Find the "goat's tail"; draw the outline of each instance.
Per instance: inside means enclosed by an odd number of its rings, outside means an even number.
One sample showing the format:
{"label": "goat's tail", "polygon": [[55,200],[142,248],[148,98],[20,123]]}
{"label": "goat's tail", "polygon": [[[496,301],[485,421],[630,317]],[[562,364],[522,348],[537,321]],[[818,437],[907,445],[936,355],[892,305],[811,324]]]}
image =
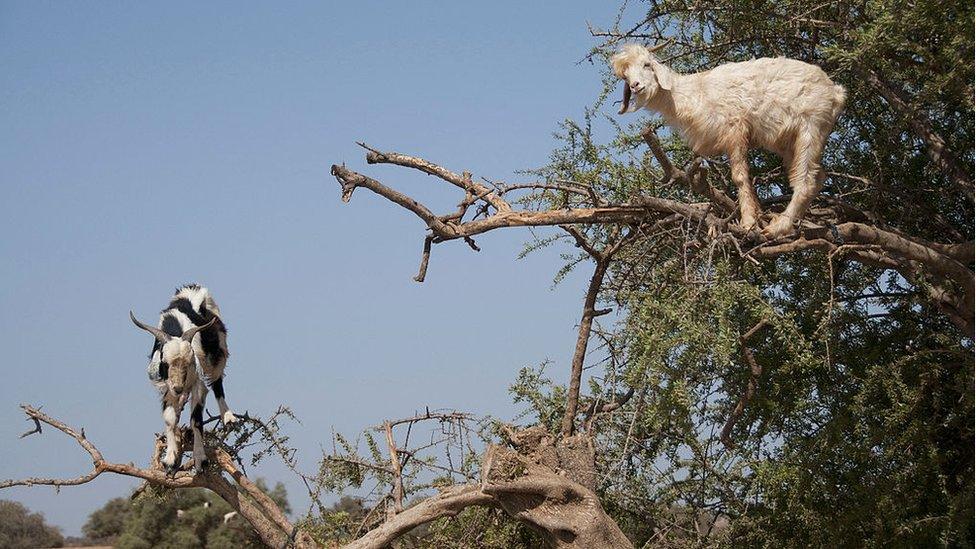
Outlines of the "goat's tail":
{"label": "goat's tail", "polygon": [[839,117],[846,103],[847,93],[846,89],[841,85],[834,85],[833,87],[834,95],[832,103],[833,103],[833,108],[831,113],[832,121],[835,122]]}

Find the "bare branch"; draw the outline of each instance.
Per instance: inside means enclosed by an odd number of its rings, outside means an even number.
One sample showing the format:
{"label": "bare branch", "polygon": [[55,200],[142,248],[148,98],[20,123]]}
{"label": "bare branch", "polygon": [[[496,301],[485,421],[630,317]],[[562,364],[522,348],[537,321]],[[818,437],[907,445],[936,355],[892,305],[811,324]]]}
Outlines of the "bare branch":
{"label": "bare branch", "polygon": [[696,159],[687,170],[679,170],[671,163],[654,131],[654,127],[649,124],[641,134],[669,181],[676,181],[687,185],[695,192],[706,197],[723,212],[727,214],[737,211],[736,201],[722,191],[710,185],[705,179],[704,172],[700,170],[700,159]]}
{"label": "bare branch", "polygon": [[493,190],[471,180],[471,174],[466,173],[459,175],[441,166],[420,158],[391,152],[385,153],[370,148],[360,142],[360,145],[369,150],[366,157],[367,163],[371,164],[380,163],[386,163],[409,167],[440,178],[485,200],[499,211],[507,211],[511,209],[510,205],[502,199]]}
{"label": "bare branch", "polygon": [[42,429],[41,425],[39,421],[36,417],[30,417],[27,419],[33,421],[35,427],[32,429],[25,432],[18,437],[22,439],[26,437],[35,433],[41,433]]}
{"label": "bare branch", "polygon": [[[546,210],[513,210],[498,203],[494,213],[465,222],[456,217],[435,215],[423,204],[370,178],[338,165],[331,168],[341,187],[344,200],[348,200],[355,188],[364,187],[411,211],[425,222],[431,233],[431,243],[468,238],[500,228],[559,226],[573,237],[593,257],[596,250],[579,229],[566,229],[571,226],[592,224],[642,226],[667,231],[688,222],[710,238],[729,238],[748,260],[767,259],[807,249],[833,253],[843,246],[847,258],[873,266],[895,269],[904,274],[921,270],[933,277],[932,286],[940,289],[929,296],[964,331],[971,332],[973,327],[974,279],[972,269],[974,247],[972,242],[936,243],[866,223],[871,217],[834,200],[831,207],[813,210],[795,235],[774,240],[767,240],[737,225],[728,223],[724,217],[736,211],[735,201],[724,192],[708,184],[697,159],[685,170],[678,170],[670,161],[652,130],[644,130],[644,139],[670,179],[685,183],[694,191],[708,198],[708,203],[693,204],[651,196],[637,196],[630,202],[578,208],[568,207]],[[384,162],[411,167],[437,176],[469,193],[504,202],[496,192],[472,181],[469,173],[461,176],[422,159],[391,153],[382,153],[371,149],[368,157],[374,162]],[[425,242],[425,252],[417,278],[423,278],[429,254]]]}
{"label": "bare branch", "polygon": [[[31,420],[51,426],[72,438],[92,457],[93,468],[90,473],[71,479],[33,477],[20,480],[8,480],[0,482],[0,489],[16,486],[51,485],[57,487],[83,484],[93,480],[103,473],[108,472],[142,479],[152,484],[169,488],[186,488],[197,487],[210,489],[222,497],[252,525],[257,533],[267,545],[280,547],[290,540],[298,547],[310,547],[315,545],[305,533],[297,533],[297,539],[290,538],[297,531],[273,501],[239,471],[230,455],[222,449],[207,448],[208,456],[218,464],[222,471],[229,473],[237,483],[238,488],[232,485],[215,470],[196,475],[184,470],[169,476],[163,469],[141,469],[132,464],[121,464],[108,462],[97,448],[86,438],[83,430],[79,431],[45,414],[35,407],[26,404],[21,407]],[[238,487],[247,494],[248,498],[241,498]]]}
{"label": "bare branch", "polygon": [[750,369],[750,376],[746,388],[726,422],[720,434],[720,439],[727,449],[731,449],[735,446],[730,436],[735,424],[743,414],[746,407],[754,396],[758,386],[759,379],[762,373],[762,368],[758,363],[747,343],[752,336],[769,323],[765,320],[761,320],[756,325],[740,336],[741,352],[744,360]]}
{"label": "bare branch", "polygon": [[393,435],[391,422],[387,421],[384,425],[384,430],[389,450],[391,469],[394,485],[393,490],[394,508],[394,512],[399,514],[403,509],[403,504],[404,492],[401,465],[398,454],[398,449]]}
{"label": "bare branch", "polygon": [[424,282],[426,275],[429,262],[433,238],[435,238],[429,235],[425,237],[422,254],[422,257],[418,273],[414,278],[416,282],[420,283]]}
{"label": "bare branch", "polygon": [[624,394],[615,396],[608,402],[601,403],[598,399],[594,399],[592,403],[588,407],[584,414],[588,418],[603,413],[607,413],[618,409],[631,400],[636,390],[632,386]]}
{"label": "bare branch", "polygon": [[495,506],[494,497],[481,491],[481,487],[477,485],[461,485],[449,488],[440,493],[404,510],[353,542],[345,546],[346,549],[381,549],[389,546],[393,541],[416,527],[441,518],[455,515],[470,506]]}

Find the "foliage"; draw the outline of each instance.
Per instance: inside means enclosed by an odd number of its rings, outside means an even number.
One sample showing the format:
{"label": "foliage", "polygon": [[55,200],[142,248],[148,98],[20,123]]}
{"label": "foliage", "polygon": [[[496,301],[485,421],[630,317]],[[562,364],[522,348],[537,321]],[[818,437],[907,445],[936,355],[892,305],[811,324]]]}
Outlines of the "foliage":
{"label": "foliage", "polygon": [[545,376],[545,369],[550,363],[546,362],[536,368],[525,367],[520,370],[516,382],[509,388],[515,404],[524,403],[528,405],[526,412],[520,415],[518,420],[531,413],[534,419],[532,423],[544,426],[548,432],[555,434],[559,432],[560,424],[566,408],[566,391],[564,386],[554,385],[551,379]]}
{"label": "foliage", "polygon": [[88,519],[81,529],[88,543],[98,545],[109,545],[114,544],[118,536],[122,531],[132,509],[131,501],[127,498],[113,498],[102,507],[90,514]]}
{"label": "foliage", "polygon": [[332,546],[355,539],[369,510],[364,506],[364,501],[360,498],[344,494],[336,503],[329,507],[323,507],[319,515],[308,515],[299,522],[299,527],[309,532],[315,540],[324,546]]}
{"label": "foliage", "polygon": [[[971,334],[962,334],[920,296],[924,281],[913,284],[896,273],[845,262],[842,254],[799,253],[762,264],[750,263],[729,240],[703,238],[699,227],[685,226],[665,232],[648,231],[615,262],[601,299],[622,309],[619,325],[599,328],[604,372],[591,379],[591,398],[606,402],[632,388],[635,394],[623,408],[594,420],[604,504],[639,546],[956,546],[973,544],[973,363]],[[932,163],[913,124],[922,120],[942,136],[972,180],[973,106],[973,6],[969,3],[879,1],[822,3],[804,0],[703,2],[652,1],[637,24],[618,23],[639,39],[674,42],[663,53],[677,69],[696,70],[750,57],[785,55],[818,63],[849,89],[849,105],[824,157],[830,175],[824,195],[866,211],[880,224],[931,240],[973,239],[972,207],[947,171]],[[643,195],[697,200],[678,184],[663,185],[633,126],[624,129],[603,113],[607,91],[579,122],[563,122],[551,163],[533,172],[549,181],[570,181],[587,186],[613,203]],[[544,425],[560,407],[559,390],[537,371],[525,369],[512,391]],[[777,158],[757,153],[752,162],[762,198],[789,191]],[[719,444],[719,435],[753,375],[742,348],[748,348],[762,369],[755,394],[731,429],[732,449]],[[895,110],[863,76],[869,72],[908,99],[909,111]],[[710,159],[712,184],[732,192],[722,159]],[[691,158],[680,139],[671,136],[665,146],[679,164]],[[549,190],[534,197],[544,207],[562,207],[564,198]],[[592,57],[599,60],[622,39],[613,32]],[[591,227],[586,234],[598,241],[608,228]],[[747,342],[740,337],[762,321],[763,325]]]}
{"label": "foliage", "polygon": [[[88,544],[109,544],[120,548],[165,547],[181,548],[186,547],[264,547],[251,527],[239,516],[232,517],[225,524],[224,515],[233,511],[226,501],[203,489],[177,490],[158,490],[148,489],[133,501],[128,498],[114,498],[90,515],[83,529]],[[278,481],[272,489],[260,478],[254,482],[262,491],[269,495],[284,512],[291,512],[284,485]]]}
{"label": "foliage", "polygon": [[420,531],[404,541],[403,547],[452,547],[460,549],[528,549],[545,546],[542,538],[523,523],[516,521],[498,509],[472,507],[466,509],[454,517],[446,518],[432,522]]}
{"label": "foliage", "polygon": [[0,547],[5,548],[34,547],[58,547],[62,545],[64,540],[58,528],[46,524],[43,515],[39,513],[33,513],[19,502],[0,500]]}

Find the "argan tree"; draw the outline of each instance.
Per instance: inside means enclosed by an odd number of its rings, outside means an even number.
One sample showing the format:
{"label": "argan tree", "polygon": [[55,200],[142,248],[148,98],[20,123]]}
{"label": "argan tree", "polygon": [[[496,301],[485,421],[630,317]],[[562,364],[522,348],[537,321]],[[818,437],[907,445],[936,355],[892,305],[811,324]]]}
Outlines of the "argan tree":
{"label": "argan tree", "polygon": [[[331,167],[344,201],[369,193],[414,213],[426,229],[416,281],[424,281],[435,246],[458,240],[477,251],[479,235],[505,228],[546,227],[527,247],[566,246],[557,279],[572,269],[589,269],[573,356],[567,369],[526,368],[511,387],[516,401],[527,404],[527,425],[477,420],[461,412],[432,411],[382,423],[364,432],[360,445],[338,436],[314,474],[300,473],[315,503],[324,492],[373,484],[369,507],[354,515],[314,510],[296,526],[242,472],[246,454],[276,453],[299,472],[275,417],[266,422],[250,419],[234,433],[216,432],[210,447],[217,467],[201,475],[109,463],[85,435],[28,405],[27,416],[74,437],[95,461],[92,473],[76,479],[31,479],[0,484],[80,484],[106,471],[142,478],[155,487],[208,487],[241,513],[268,545],[375,547],[450,539],[458,546],[530,546],[540,540],[554,547],[707,546],[959,546],[973,543],[973,7],[966,2],[842,1],[731,2],[649,1],[638,16],[626,6],[606,29],[591,28],[596,44],[585,59],[603,67],[607,56],[621,41],[666,42],[662,58],[678,70],[691,71],[752,57],[782,55],[818,64],[849,91],[848,105],[825,152],[826,186],[794,235],[770,241],[737,225],[734,190],[724,158],[698,158],[653,117],[611,115],[615,84],[605,69],[606,90],[578,121],[563,122],[552,157],[522,182],[500,182],[414,156],[363,146],[367,164],[388,164],[425,173],[460,199],[455,211],[436,212],[401,188],[340,163]],[[778,159],[757,152],[750,160],[765,212],[778,211],[788,202],[789,188]],[[436,436],[410,436],[433,424]]]}

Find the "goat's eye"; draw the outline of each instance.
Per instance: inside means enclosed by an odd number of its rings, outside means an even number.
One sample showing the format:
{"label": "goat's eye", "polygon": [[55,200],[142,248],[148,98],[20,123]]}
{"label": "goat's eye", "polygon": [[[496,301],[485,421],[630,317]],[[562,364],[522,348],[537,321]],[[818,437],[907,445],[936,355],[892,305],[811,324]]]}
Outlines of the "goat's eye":
{"label": "goat's eye", "polygon": [[651,68],[651,64],[652,63],[648,62],[644,64],[644,67],[647,68]]}

